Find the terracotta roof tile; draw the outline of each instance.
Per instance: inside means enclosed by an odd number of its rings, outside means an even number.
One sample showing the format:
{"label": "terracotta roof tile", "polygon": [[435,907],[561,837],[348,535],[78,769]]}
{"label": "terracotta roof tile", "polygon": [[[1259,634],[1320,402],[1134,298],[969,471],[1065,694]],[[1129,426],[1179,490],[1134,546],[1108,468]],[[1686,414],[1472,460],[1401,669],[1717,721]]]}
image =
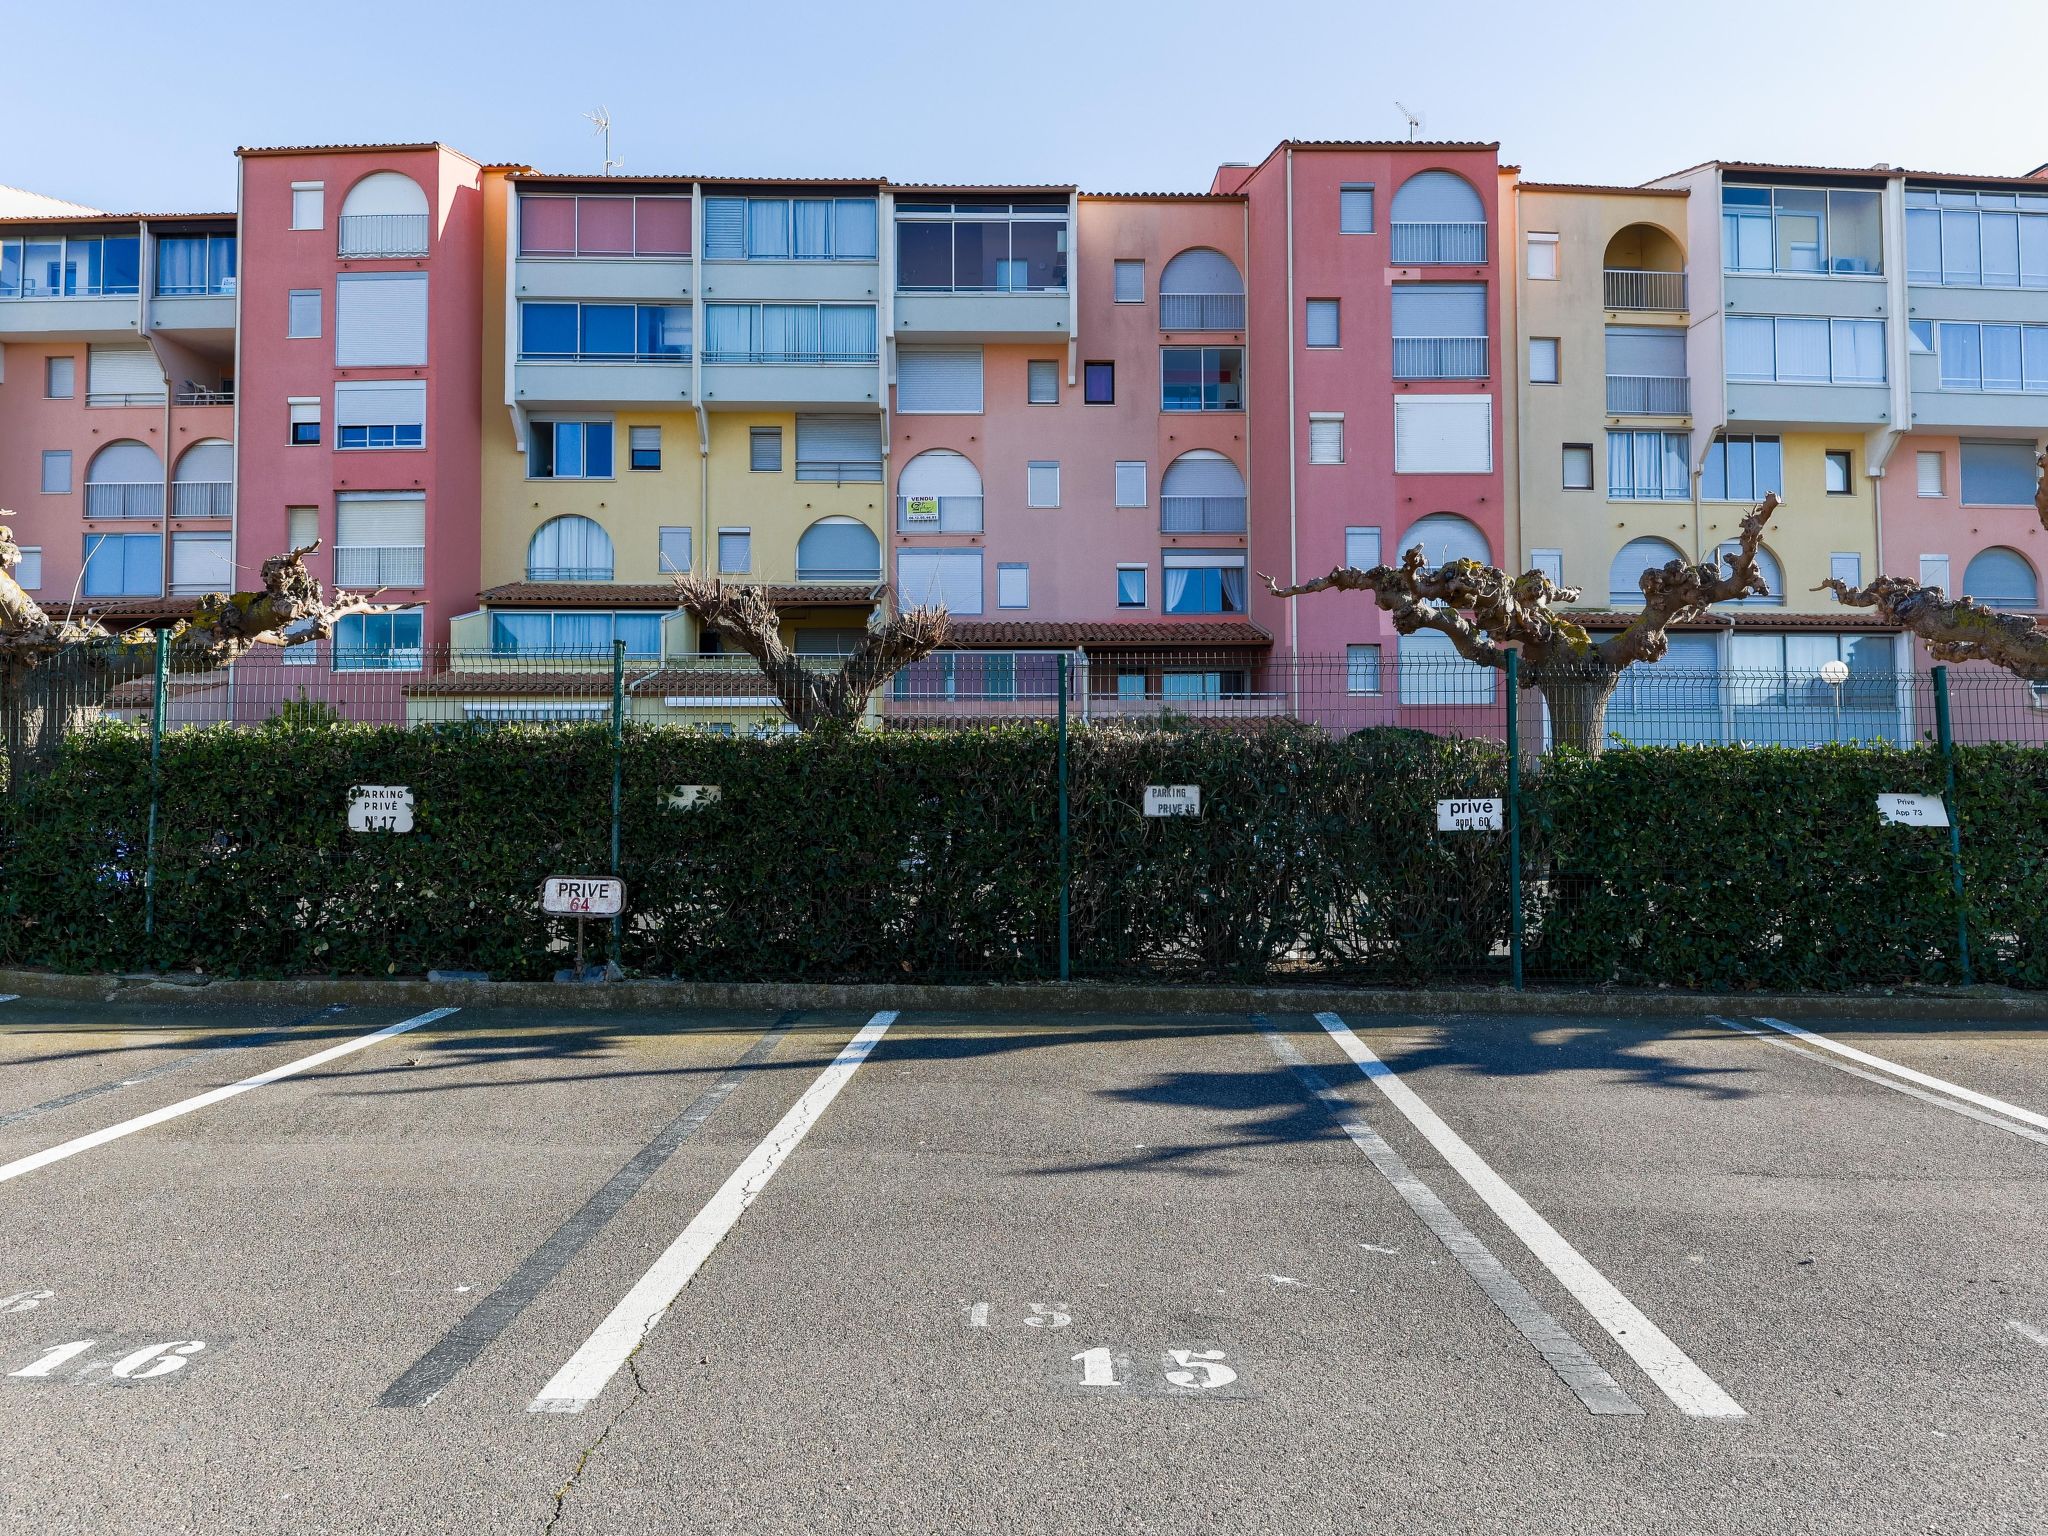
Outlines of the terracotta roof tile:
{"label": "terracotta roof tile", "polygon": [[[1671,626],[1676,631],[1709,631],[1730,626],[1745,630],[1793,631],[1814,629],[1895,632],[1895,627],[1880,620],[1871,610],[1837,609],[1816,613],[1796,613],[1773,607],[1758,608],[1718,605],[1704,618]],[[1590,630],[1622,630],[1639,615],[1629,611],[1570,609],[1560,611]]]}
{"label": "terracotta roof tile", "polygon": [[[672,583],[515,582],[491,588],[479,593],[480,602],[499,607],[592,607],[615,608],[650,607],[671,610],[677,607]],[[880,583],[811,583],[767,586],[768,597],[779,606],[869,606],[878,600],[883,590]]]}
{"label": "terracotta roof tile", "polygon": [[1243,622],[1173,622],[1135,621],[955,621],[950,627],[950,644],[969,649],[1044,648],[1164,648],[1197,649],[1267,647],[1272,643],[1270,635],[1256,625]]}
{"label": "terracotta roof tile", "polygon": [[[593,666],[551,671],[494,671],[450,672],[426,676],[405,686],[406,697],[439,698],[516,698],[525,697],[610,699],[612,678],[608,667]],[[663,667],[651,673],[628,673],[628,693],[639,698],[673,696],[731,699],[761,698],[773,692],[750,660],[739,664],[715,668]]]}

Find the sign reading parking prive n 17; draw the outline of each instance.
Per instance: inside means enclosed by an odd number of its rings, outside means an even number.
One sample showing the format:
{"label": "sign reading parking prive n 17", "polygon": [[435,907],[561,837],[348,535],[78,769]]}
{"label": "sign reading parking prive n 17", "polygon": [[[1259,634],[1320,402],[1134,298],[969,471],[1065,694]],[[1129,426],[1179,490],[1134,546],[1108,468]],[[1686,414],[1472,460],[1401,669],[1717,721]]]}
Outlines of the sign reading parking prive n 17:
{"label": "sign reading parking prive n 17", "polygon": [[623,881],[614,877],[548,877],[543,886],[542,905],[545,914],[583,917],[606,917],[619,915],[623,911],[624,897]]}
{"label": "sign reading parking prive n 17", "polygon": [[1496,798],[1441,800],[1437,802],[1437,831],[1501,831],[1504,825],[1501,799]]}
{"label": "sign reading parking prive n 17", "polygon": [[1877,797],[1877,808],[1882,821],[1893,824],[1936,827],[1948,827],[1949,821],[1944,802],[1940,796],[1919,794],[1882,794]]}
{"label": "sign reading parking prive n 17", "polygon": [[1148,817],[1199,817],[1201,813],[1201,793],[1198,785],[1151,785],[1144,788],[1143,812]]}
{"label": "sign reading parking prive n 17", "polygon": [[358,832],[383,831],[408,834],[414,827],[412,790],[406,786],[357,785],[351,788],[347,816],[349,829]]}

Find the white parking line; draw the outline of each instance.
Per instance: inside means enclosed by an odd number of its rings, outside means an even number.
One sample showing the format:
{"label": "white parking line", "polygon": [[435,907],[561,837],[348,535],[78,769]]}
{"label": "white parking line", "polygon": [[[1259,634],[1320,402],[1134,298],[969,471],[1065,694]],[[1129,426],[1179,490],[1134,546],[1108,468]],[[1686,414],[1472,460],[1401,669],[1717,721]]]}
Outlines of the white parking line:
{"label": "white parking line", "polygon": [[2008,1326],[2025,1338],[2041,1346],[2048,1347],[2048,1333],[2019,1320],[2008,1320]]}
{"label": "white parking line", "polygon": [[899,1015],[895,1010],[877,1012],[853,1037],[600,1324],[528,1405],[531,1412],[576,1413],[589,1406],[660,1322],[671,1304],[737,1223]]}
{"label": "white parking line", "polygon": [[1680,1410],[1695,1417],[1737,1418],[1746,1416],[1739,1405],[1542,1217],[1388,1067],[1333,1011],[1315,1016],[1349,1058],[1388,1099]]}
{"label": "white parking line", "polygon": [[1902,1081],[1815,1053],[1789,1039],[1726,1017],[1709,1015],[1709,1020],[1732,1030],[1756,1037],[1808,1060],[2017,1135],[2047,1145],[2048,1134]]}
{"label": "white parking line", "polygon": [[443,1006],[243,1079],[104,1128],[0,1166],[1,1183],[80,1153],[277,1081],[313,1069],[375,1043],[459,1012],[456,1008]]}
{"label": "white parking line", "polygon": [[2048,1116],[1937,1078],[1834,1040],[1792,1023],[1765,1016],[1756,1016],[1756,1022],[1900,1078],[1963,1100],[2006,1117],[2024,1122],[2048,1132]]}
{"label": "white parking line", "polygon": [[19,1000],[20,994],[8,994],[0,993],[0,1003],[11,1002],[11,1001]]}

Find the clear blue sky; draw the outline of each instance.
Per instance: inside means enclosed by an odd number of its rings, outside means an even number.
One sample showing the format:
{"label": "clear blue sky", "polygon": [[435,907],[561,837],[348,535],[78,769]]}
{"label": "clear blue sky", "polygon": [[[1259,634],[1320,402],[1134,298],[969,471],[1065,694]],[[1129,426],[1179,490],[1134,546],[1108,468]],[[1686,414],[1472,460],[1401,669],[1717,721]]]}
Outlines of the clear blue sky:
{"label": "clear blue sky", "polygon": [[968,0],[588,4],[371,0],[315,11],[223,0],[198,7],[101,0],[88,7],[17,2],[3,8],[8,133],[0,141],[0,181],[122,212],[231,208],[235,145],[440,139],[483,160],[521,161],[549,171],[597,169],[601,155],[581,112],[606,104],[628,173],[887,175],[900,180],[1076,182],[1091,190],[1200,190],[1219,161],[1258,158],[1280,137],[1403,137],[1396,98],[1426,115],[1426,137],[1493,140],[1534,179],[1633,182],[1717,156],[2018,174],[2048,159],[2048,116],[2039,82],[2048,24],[2042,1],[1750,0],[1691,8],[1657,0],[1400,6],[1301,0],[975,4]]}

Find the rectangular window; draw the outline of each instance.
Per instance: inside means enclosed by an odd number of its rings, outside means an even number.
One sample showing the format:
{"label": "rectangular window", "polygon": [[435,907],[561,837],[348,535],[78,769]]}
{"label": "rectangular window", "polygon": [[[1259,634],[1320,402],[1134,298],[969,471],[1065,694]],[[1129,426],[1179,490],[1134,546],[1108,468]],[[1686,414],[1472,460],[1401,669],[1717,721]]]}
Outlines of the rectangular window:
{"label": "rectangular window", "polygon": [[2048,325],[1988,324],[1943,322],[1938,325],[1940,387],[1946,390],[2013,392],[2048,392]]}
{"label": "rectangular window", "polygon": [[658,571],[664,575],[685,574],[693,568],[693,529],[687,526],[662,526],[658,533]]}
{"label": "rectangular window", "polygon": [[319,289],[290,291],[288,298],[288,316],[287,339],[319,338],[322,328],[322,293]]}
{"label": "rectangular window", "polygon": [[1344,565],[1355,569],[1368,570],[1380,565],[1382,558],[1381,528],[1374,526],[1346,527]]}
{"label": "rectangular window", "polygon": [[712,364],[867,365],[877,360],[876,308],[873,304],[834,303],[713,303],[706,305],[705,362]]}
{"label": "rectangular window", "polygon": [[1849,552],[1835,552],[1830,555],[1830,578],[1842,581],[1851,587],[1861,587],[1861,558],[1859,553]]}
{"label": "rectangular window", "polygon": [[1774,436],[1722,436],[1710,443],[1703,468],[1701,492],[1702,500],[1753,503],[1770,493],[1784,494],[1782,441]]}
{"label": "rectangular window", "polygon": [[291,229],[296,230],[320,230],[324,223],[324,184],[320,182],[293,182],[291,186]]}
{"label": "rectangular window", "polygon": [[689,359],[692,343],[692,308],[687,304],[579,303],[554,301],[520,304],[520,356],[525,359],[618,362],[676,363]]}
{"label": "rectangular window", "polygon": [[[877,256],[877,201],[871,197],[768,197],[706,196],[703,201],[705,222],[704,259],[709,260],[874,261]],[[687,201],[680,216],[687,222]]]}
{"label": "rectangular window", "polygon": [[1726,325],[1726,376],[1732,381],[1881,384],[1885,381],[1883,321],[1796,317],[1729,316]]}
{"label": "rectangular window", "polygon": [[1826,451],[1824,473],[1826,495],[1849,495],[1853,492],[1851,451]]}
{"label": "rectangular window", "polygon": [[1722,196],[1724,266],[1731,272],[1874,274],[1882,272],[1880,194],[1877,190],[1724,185]]}
{"label": "rectangular window", "polygon": [[897,589],[899,603],[905,607],[940,605],[953,615],[971,616],[983,613],[983,555],[980,549],[923,549],[900,549],[897,554]]}
{"label": "rectangular window", "polygon": [[1145,292],[1144,276],[1146,264],[1141,260],[1116,260],[1113,264],[1113,302],[1121,304],[1138,304],[1144,302]]}
{"label": "rectangular window", "polygon": [[337,278],[335,361],[337,368],[423,366],[428,362],[428,276],[423,273],[341,273]]}
{"label": "rectangular window", "polygon": [[1558,275],[1558,254],[1559,236],[1555,233],[1541,233],[1533,232],[1528,234],[1526,243],[1527,261],[1527,277],[1533,280],[1555,280]]}
{"label": "rectangular window", "polygon": [[2036,466],[2032,442],[1964,440],[1961,444],[1961,501],[1963,505],[2026,506],[2033,502],[2036,489]]}
{"label": "rectangular window", "polygon": [[799,414],[796,420],[795,478],[801,482],[858,483],[880,483],[883,477],[880,415],[824,414]]}
{"label": "rectangular window", "polygon": [[979,414],[983,411],[983,356],[981,348],[898,347],[896,395],[898,413]]}
{"label": "rectangular window", "polygon": [[1374,187],[1370,184],[1350,184],[1340,187],[1339,227],[1342,234],[1370,234],[1374,232]]}
{"label": "rectangular window", "polygon": [[662,460],[661,429],[658,425],[636,425],[629,427],[629,468],[633,470],[660,470]]}
{"label": "rectangular window", "polygon": [[998,565],[998,608],[1022,609],[1029,607],[1029,565],[1020,563],[1012,564],[1007,563]]}
{"label": "rectangular window", "polygon": [[45,397],[52,399],[70,399],[75,397],[75,358],[68,356],[52,356],[45,359]]}
{"label": "rectangular window", "polygon": [[1060,465],[1055,461],[1033,461],[1027,465],[1027,506],[1034,508],[1054,508],[1060,506],[1059,479]]}
{"label": "rectangular window", "polygon": [[1054,404],[1058,403],[1059,383],[1059,363],[1054,360],[1030,360],[1027,365],[1027,404]]}
{"label": "rectangular window", "polygon": [[380,492],[342,493],[337,496],[334,580],[339,585],[358,590],[382,586],[417,587],[424,583],[425,503],[424,493]]}
{"label": "rectangular window", "polygon": [[318,508],[310,506],[287,507],[287,544],[290,549],[302,549],[314,543],[319,536]]}
{"label": "rectangular window", "polygon": [[1562,488],[1566,490],[1594,490],[1594,457],[1592,444],[1565,444],[1562,451],[1563,461]]}
{"label": "rectangular window", "polygon": [[1934,325],[1932,321],[1910,320],[1908,324],[1909,340],[1909,351],[1915,354],[1931,354],[1935,351]]}
{"label": "rectangular window", "polygon": [[1064,293],[1067,289],[1069,211],[1066,197],[952,200],[941,195],[941,199],[899,197],[895,206],[898,290],[903,292]]}
{"label": "rectangular window", "polygon": [[1347,691],[1352,694],[1377,694],[1381,692],[1381,647],[1377,644],[1352,644],[1347,646]]}
{"label": "rectangular window", "polygon": [[1531,337],[1529,344],[1529,381],[1533,384],[1556,384],[1560,382],[1560,339],[1551,337]]}
{"label": "rectangular window", "polygon": [[2048,288],[2048,194],[1908,186],[1905,191],[1909,281],[1918,284]]}
{"label": "rectangular window", "polygon": [[1397,379],[1482,379],[1488,376],[1488,332],[1484,284],[1407,283],[1393,285],[1392,294],[1393,376]]}
{"label": "rectangular window", "polygon": [[233,235],[160,236],[155,243],[156,294],[160,296],[181,296],[235,293],[237,281],[237,238]]}
{"label": "rectangular window", "polygon": [[723,575],[743,575],[751,573],[751,531],[747,529],[721,528],[718,533],[718,551],[719,573]]}
{"label": "rectangular window", "polygon": [[1947,554],[1922,554],[1919,559],[1919,581],[1921,585],[1936,588],[1946,592],[1950,581],[1950,562]]}
{"label": "rectangular window", "polygon": [[1175,614],[1233,614],[1246,612],[1247,584],[1244,551],[1194,551],[1164,550],[1164,612]]}
{"label": "rectangular window", "polygon": [[343,450],[378,449],[416,449],[424,447],[425,381],[342,382],[335,386],[335,448]]}
{"label": "rectangular window", "polygon": [[86,534],[84,541],[84,571],[80,593],[86,597],[113,596],[162,596],[162,537],[157,534]]}
{"label": "rectangular window", "polygon": [[1553,586],[1561,588],[1564,584],[1562,565],[1563,559],[1563,550],[1538,548],[1531,551],[1532,568],[1547,578]]}
{"label": "rectangular window", "polygon": [[1142,508],[1148,505],[1148,466],[1146,461],[1117,461],[1115,465],[1114,505],[1119,508]]}
{"label": "rectangular window", "polygon": [[229,535],[225,533],[179,531],[172,534],[171,592],[174,596],[231,592],[234,587]]}
{"label": "rectangular window", "polygon": [[1395,473],[1490,473],[1493,467],[1492,398],[1484,394],[1399,395],[1394,399]]}
{"label": "rectangular window", "polygon": [[491,617],[491,650],[500,656],[527,653],[553,657],[610,657],[615,642],[624,641],[629,659],[652,659],[660,654],[661,615],[655,613],[582,609],[556,612],[528,610],[494,613]]}
{"label": "rectangular window", "polygon": [[1243,352],[1241,348],[1168,348],[1161,348],[1162,388],[1162,411],[1170,413],[1210,411],[1242,411]]}
{"label": "rectangular window", "polygon": [[528,477],[535,479],[610,479],[614,473],[612,422],[591,421],[535,421],[530,426],[528,451]]}
{"label": "rectangular window", "polygon": [[1341,343],[1341,308],[1339,299],[1307,299],[1307,310],[1305,334],[1306,345],[1310,347],[1337,348]]}
{"label": "rectangular window", "polygon": [[1944,495],[1945,479],[1944,461],[1946,456],[1940,451],[1923,451],[1916,452],[1917,494],[1922,497],[1939,497]]}
{"label": "rectangular window", "polygon": [[1607,495],[1609,500],[1689,500],[1690,494],[1688,467],[1688,434],[1676,432],[1611,431],[1607,434],[1609,453]]}
{"label": "rectangular window", "polygon": [[320,403],[317,399],[293,398],[288,401],[289,431],[288,441],[292,445],[317,445],[321,440],[321,414]]}
{"label": "rectangular window", "polygon": [[42,585],[42,550],[40,546],[19,548],[20,559],[12,574],[18,585],[31,592],[40,589]]}
{"label": "rectangular window", "polygon": [[1116,570],[1117,604],[1119,608],[1144,608],[1148,605],[1147,584],[1148,570],[1143,565],[1119,565]]}
{"label": "rectangular window", "polygon": [[72,454],[70,450],[44,450],[41,457],[41,491],[46,494],[68,494],[72,488]]}
{"label": "rectangular window", "polygon": [[760,473],[779,473],[783,465],[782,429],[778,427],[752,427],[749,434],[750,446],[750,471]]}
{"label": "rectangular window", "polygon": [[373,670],[419,671],[423,664],[423,619],[418,611],[383,614],[347,615],[337,622],[333,636],[333,670],[337,672]]}
{"label": "rectangular window", "polygon": [[1311,413],[1309,420],[1309,464],[1334,465],[1344,463],[1344,416],[1340,413]]}
{"label": "rectangular window", "polygon": [[1093,361],[1084,363],[1084,404],[1113,404],[1115,399],[1115,364],[1109,361]]}

